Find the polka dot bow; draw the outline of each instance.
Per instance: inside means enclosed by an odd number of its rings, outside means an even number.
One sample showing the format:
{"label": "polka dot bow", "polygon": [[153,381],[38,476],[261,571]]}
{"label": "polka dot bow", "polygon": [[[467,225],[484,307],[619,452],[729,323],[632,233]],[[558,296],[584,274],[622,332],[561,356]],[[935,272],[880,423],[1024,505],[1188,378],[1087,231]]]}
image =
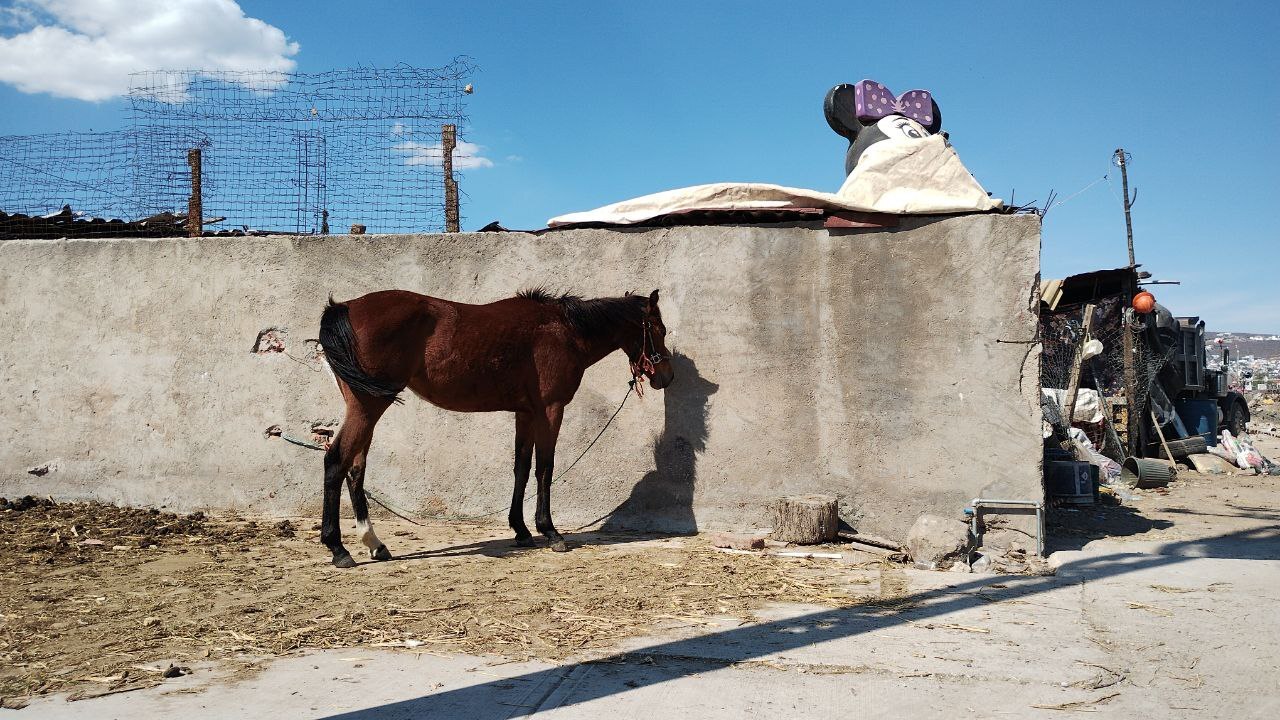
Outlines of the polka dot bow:
{"label": "polka dot bow", "polygon": [[897,97],[882,84],[865,78],[854,86],[856,114],[860,121],[875,121],[890,115],[901,115],[914,120],[926,128],[932,128],[934,124],[934,105],[931,93],[925,90],[911,90]]}

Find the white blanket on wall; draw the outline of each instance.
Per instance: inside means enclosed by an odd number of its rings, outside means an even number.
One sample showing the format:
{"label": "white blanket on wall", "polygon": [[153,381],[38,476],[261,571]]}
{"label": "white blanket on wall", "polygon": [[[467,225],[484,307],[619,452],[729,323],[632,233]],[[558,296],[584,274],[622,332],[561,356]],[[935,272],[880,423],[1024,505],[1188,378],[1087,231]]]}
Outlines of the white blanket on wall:
{"label": "white blanket on wall", "polygon": [[589,211],[560,215],[548,221],[550,227],[582,223],[635,224],[668,214],[704,210],[751,210],[805,208],[898,214],[945,214],[988,211],[1001,206],[1002,201],[990,197],[969,172],[945,138],[935,135],[917,140],[875,143],[865,151],[854,170],[836,193],[758,183],[715,183],[665,191],[615,203]]}

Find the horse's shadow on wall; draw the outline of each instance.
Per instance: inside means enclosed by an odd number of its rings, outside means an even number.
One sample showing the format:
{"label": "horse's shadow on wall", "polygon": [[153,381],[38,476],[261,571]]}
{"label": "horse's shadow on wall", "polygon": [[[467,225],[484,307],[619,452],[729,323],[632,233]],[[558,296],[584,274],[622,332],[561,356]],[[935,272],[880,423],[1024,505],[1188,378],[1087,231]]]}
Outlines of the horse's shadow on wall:
{"label": "horse's shadow on wall", "polygon": [[638,481],[627,498],[606,516],[600,532],[639,531],[682,533],[696,533],[697,527],[693,504],[697,475],[698,456],[705,450],[709,432],[708,423],[710,397],[719,389],[718,385],[702,376],[692,358],[676,353],[671,359],[675,372],[675,381],[661,393],[665,411],[665,423],[661,434],[653,443],[654,468]]}
{"label": "horse's shadow on wall", "polygon": [[[718,385],[701,376],[694,361],[686,355],[674,354],[671,360],[675,371],[675,381],[663,391],[654,391],[650,398],[660,396],[664,404],[665,420],[662,432],[653,444],[654,467],[639,480],[625,500],[604,516],[602,526],[596,531],[569,531],[571,545],[624,543],[640,539],[636,532],[687,534],[698,532],[693,503],[697,474],[698,455],[704,451],[708,437],[708,420],[710,397],[719,389]],[[527,552],[529,548],[514,546],[510,540],[503,538],[399,555],[399,560],[414,560],[432,557],[478,554],[495,557]]]}

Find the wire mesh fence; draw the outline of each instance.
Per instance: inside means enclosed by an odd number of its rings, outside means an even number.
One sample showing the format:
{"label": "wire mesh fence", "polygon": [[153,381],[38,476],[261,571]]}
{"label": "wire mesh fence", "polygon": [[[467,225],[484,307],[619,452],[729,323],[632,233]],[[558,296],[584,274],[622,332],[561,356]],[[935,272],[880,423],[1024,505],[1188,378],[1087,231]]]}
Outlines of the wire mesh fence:
{"label": "wire mesh fence", "polygon": [[[1100,299],[1096,304],[1089,337],[1102,341],[1103,352],[1092,361],[1086,363],[1081,373],[1080,386],[1101,391],[1110,396],[1120,396],[1124,394],[1123,307],[1120,296]],[[1041,319],[1043,350],[1041,375],[1043,387],[1066,388],[1074,365],[1079,355],[1084,323],[1084,306],[1065,307],[1053,312],[1045,312]]]}
{"label": "wire mesh fence", "polygon": [[[1095,299],[1089,337],[1101,341],[1103,348],[1101,354],[1081,364],[1080,353],[1084,333],[1085,303],[1061,307],[1051,311],[1042,311],[1040,325],[1042,345],[1041,384],[1044,388],[1064,390],[1068,388],[1074,368],[1079,367],[1078,387],[1097,393],[1107,420],[1094,426],[1080,422],[1078,415],[1074,424],[1084,430],[1096,447],[1132,455],[1138,438],[1128,438],[1128,412],[1144,419],[1154,405],[1168,407],[1158,377],[1171,358],[1151,340],[1149,325],[1126,311],[1129,303],[1126,295],[1112,295]],[[1066,420],[1055,404],[1046,404],[1045,417],[1063,437],[1068,431]],[[1116,447],[1118,437],[1127,447]],[[1126,377],[1126,371],[1131,372],[1131,386]],[[1108,432],[1108,426],[1116,431],[1116,436]]]}
{"label": "wire mesh fence", "polygon": [[65,205],[75,209],[66,211],[70,219],[135,217],[138,205],[135,197],[130,166],[134,151],[130,134],[122,132],[100,132],[95,133],[66,133],[0,137],[0,211],[6,211],[6,217],[0,217],[0,233],[10,224],[16,230],[35,223],[21,223],[22,217],[7,222],[9,213],[38,217],[60,214]]}
{"label": "wire mesh fence", "polygon": [[[0,237],[71,236],[93,234],[182,234],[194,184],[187,153],[200,150],[201,223],[208,232],[342,233],[357,225],[378,233],[437,231],[445,228],[445,127],[464,127],[466,80],[475,69],[464,57],[442,68],[364,68],[316,73],[159,71],[135,74],[128,97],[128,127],[120,132],[0,136]],[[467,157],[455,150],[451,157],[454,167],[468,167]]]}

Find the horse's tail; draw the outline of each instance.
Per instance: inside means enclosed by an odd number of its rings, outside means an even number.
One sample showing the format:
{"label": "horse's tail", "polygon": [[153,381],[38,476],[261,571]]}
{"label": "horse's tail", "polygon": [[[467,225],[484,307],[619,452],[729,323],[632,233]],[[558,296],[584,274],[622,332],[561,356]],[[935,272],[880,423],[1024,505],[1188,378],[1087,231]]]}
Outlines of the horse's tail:
{"label": "horse's tail", "polygon": [[343,303],[337,303],[330,297],[328,306],[323,311],[319,336],[319,342],[329,366],[352,390],[376,397],[390,397],[396,402],[403,402],[399,395],[404,390],[404,386],[376,378],[369,374],[360,366],[355,353],[356,338],[349,317],[349,307]]}

